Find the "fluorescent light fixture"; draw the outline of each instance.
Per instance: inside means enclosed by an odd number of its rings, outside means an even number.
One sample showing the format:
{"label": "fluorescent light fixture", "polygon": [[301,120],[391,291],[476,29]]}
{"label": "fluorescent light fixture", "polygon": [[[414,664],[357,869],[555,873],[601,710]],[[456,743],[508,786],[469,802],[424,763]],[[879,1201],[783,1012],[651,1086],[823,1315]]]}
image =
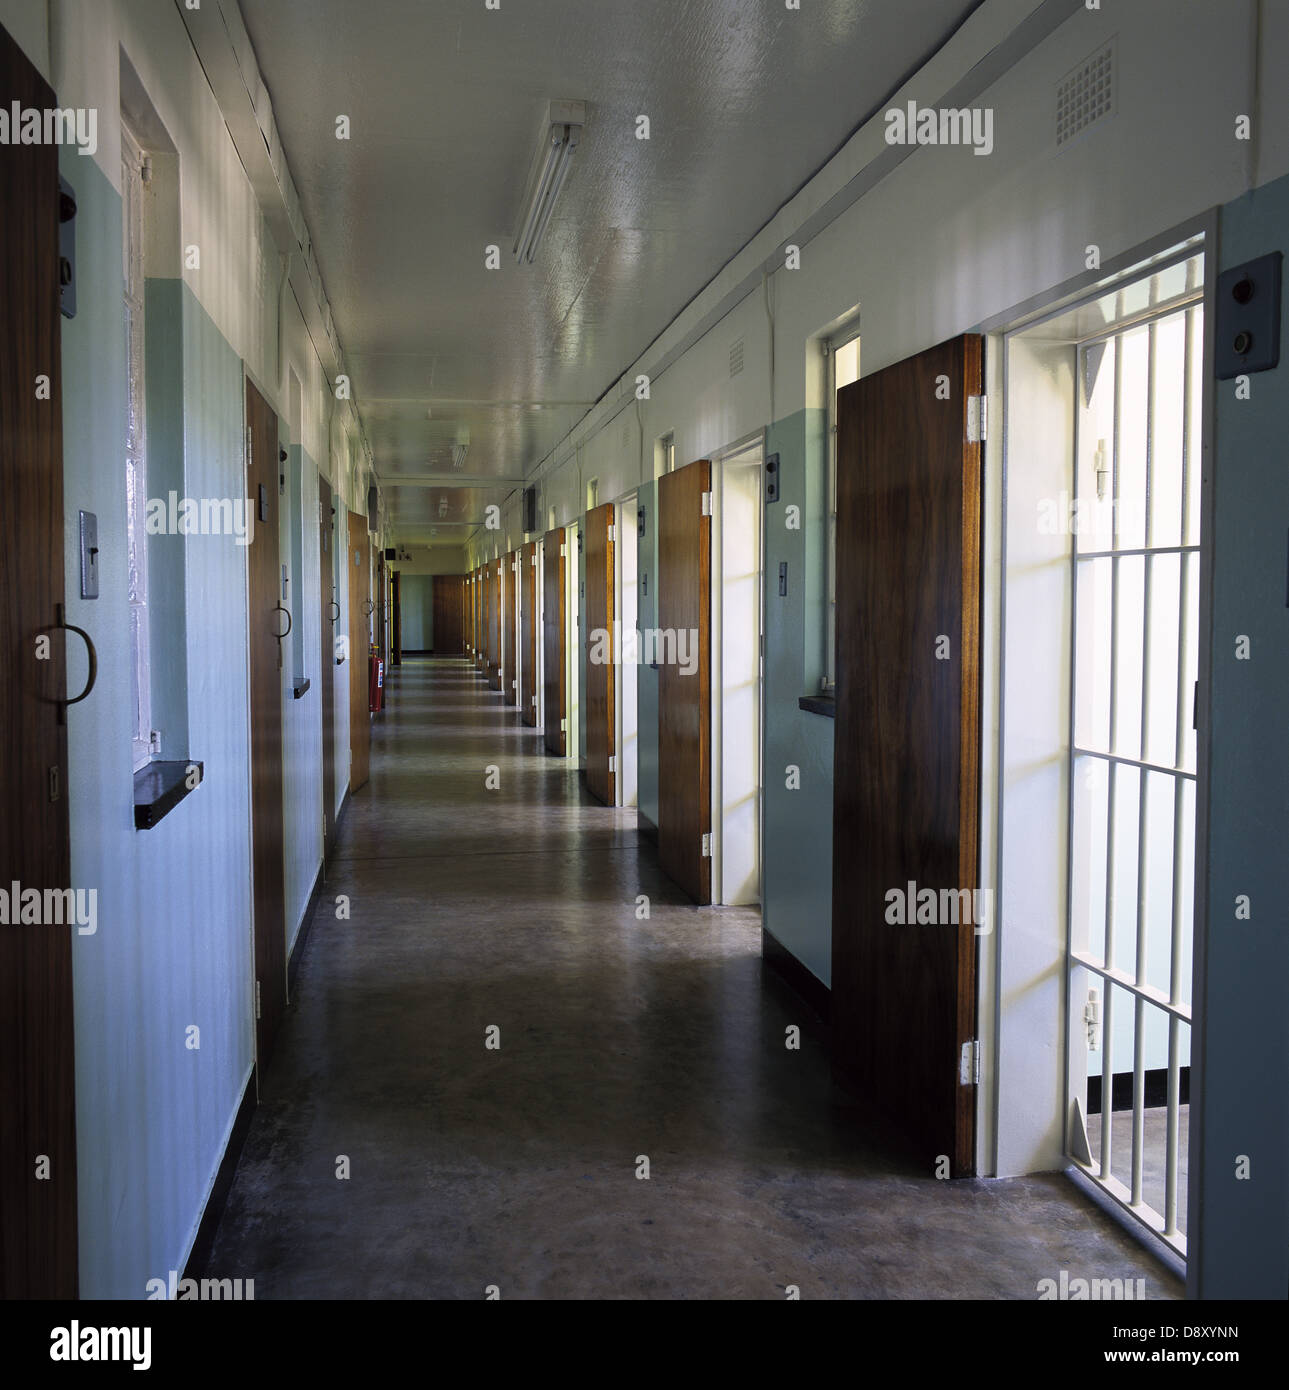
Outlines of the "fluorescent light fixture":
{"label": "fluorescent light fixture", "polygon": [[519,224],[520,230],[513,247],[516,260],[522,264],[532,262],[549,223],[555,203],[567,177],[574,152],[580,142],[585,120],[585,103],[560,101],[550,103],[545,131],[528,185]]}

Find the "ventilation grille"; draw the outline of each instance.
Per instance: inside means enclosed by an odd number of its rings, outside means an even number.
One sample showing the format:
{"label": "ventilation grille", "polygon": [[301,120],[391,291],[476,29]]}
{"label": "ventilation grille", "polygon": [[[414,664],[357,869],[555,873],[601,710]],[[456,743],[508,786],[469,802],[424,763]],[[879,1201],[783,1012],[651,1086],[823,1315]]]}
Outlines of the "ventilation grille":
{"label": "ventilation grille", "polygon": [[744,366],[744,339],[740,338],[731,346],[729,354],[729,373],[731,377],[740,373]]}
{"label": "ventilation grille", "polygon": [[1056,142],[1059,147],[1112,114],[1114,109],[1115,51],[1112,40],[1067,74],[1057,86],[1056,114]]}

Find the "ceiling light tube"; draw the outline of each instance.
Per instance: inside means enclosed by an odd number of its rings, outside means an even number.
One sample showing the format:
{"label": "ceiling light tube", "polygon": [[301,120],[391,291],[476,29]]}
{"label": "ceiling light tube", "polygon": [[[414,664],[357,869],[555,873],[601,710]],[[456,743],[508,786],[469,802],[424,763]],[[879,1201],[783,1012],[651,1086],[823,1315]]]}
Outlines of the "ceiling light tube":
{"label": "ceiling light tube", "polygon": [[520,229],[513,247],[515,259],[522,264],[533,261],[568,173],[573,153],[580,141],[585,113],[584,102],[551,102],[548,114],[548,122],[529,185],[528,193],[519,222]]}

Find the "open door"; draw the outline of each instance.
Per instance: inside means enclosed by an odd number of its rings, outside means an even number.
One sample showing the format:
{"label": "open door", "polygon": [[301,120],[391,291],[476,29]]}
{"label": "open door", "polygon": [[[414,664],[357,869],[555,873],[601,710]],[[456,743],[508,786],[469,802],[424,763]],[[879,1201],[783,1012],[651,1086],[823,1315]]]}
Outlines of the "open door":
{"label": "open door", "polygon": [[525,725],[536,728],[538,715],[537,680],[537,621],[536,610],[537,588],[537,544],[533,541],[520,549],[520,657],[519,661],[521,681],[520,702],[522,719]]}
{"label": "open door", "polygon": [[970,909],[978,885],[981,451],[969,428],[970,400],[982,394],[982,339],[969,334],[859,380],[838,393],[836,614],[837,674],[834,771],[832,1018],[835,1064],[909,1134],[929,1172],[940,1154],[949,1154],[954,1176],[974,1172],[976,937]]}
{"label": "open door", "polygon": [[615,704],[612,636],[614,612],[614,505],[609,502],[586,513],[584,537],[585,587],[582,634],[587,650],[587,687],[585,695],[586,739],[586,782],[588,790],[606,805],[615,805]]}
{"label": "open door", "polygon": [[[0,649],[5,664],[0,696],[0,874],[6,894],[12,882],[39,892],[70,889],[68,786],[66,644],[85,635],[65,628],[58,149],[52,144],[19,145],[15,140],[0,156],[0,324],[4,345],[0,360]],[[72,963],[74,924],[20,923],[11,918],[0,930],[0,1297],[7,1299],[73,1298],[77,1293],[77,1180]],[[25,109],[50,110],[56,105],[54,94],[4,29],[0,27],[0,95]],[[33,383],[48,377],[48,399],[39,399]],[[40,1155],[48,1157],[47,1173],[38,1171]]]}
{"label": "open door", "polygon": [[321,626],[320,674],[321,700],[324,824],[324,862],[330,858],[335,838],[335,703],[334,674],[336,622],[340,615],[339,605],[335,600],[336,581],[333,548],[332,490],[328,480],[319,476],[319,510]]}
{"label": "open door", "polygon": [[[675,644],[665,644],[654,654],[658,664],[659,865],[698,905],[711,903],[711,713],[710,690],[711,536],[711,463],[702,459],[658,478],[658,509],[657,613],[660,632],[675,634]],[[691,656],[687,666],[676,659],[681,653]]]}
{"label": "open door", "polygon": [[500,622],[501,611],[500,598],[501,574],[504,560],[496,557],[485,565],[485,667],[490,689],[499,691],[502,687]]}
{"label": "open door", "polygon": [[246,419],[248,430],[247,487],[256,518],[249,549],[249,596],[251,801],[257,1024],[257,1061],[260,1066],[270,1057],[287,1000],[284,858],[283,745],[283,652],[280,637],[290,630],[283,599],[279,547],[278,425],[276,413],[248,379],[246,383]]}
{"label": "open door", "polygon": [[567,748],[566,721],[567,717],[565,567],[565,533],[562,527],[545,533],[543,548],[543,591],[544,699],[544,734],[546,750],[557,756],[565,757]]}
{"label": "open door", "polygon": [[369,778],[371,737],[369,679],[369,617],[372,610],[370,595],[370,542],[366,517],[351,511],[348,515],[349,610],[348,614],[350,683],[350,793],[354,793],[366,784]]}
{"label": "open door", "polygon": [[518,560],[518,552],[512,551],[505,555],[500,562],[502,577],[501,585],[502,605],[501,609],[503,690],[504,703],[518,705],[520,696],[516,666],[516,604]]}

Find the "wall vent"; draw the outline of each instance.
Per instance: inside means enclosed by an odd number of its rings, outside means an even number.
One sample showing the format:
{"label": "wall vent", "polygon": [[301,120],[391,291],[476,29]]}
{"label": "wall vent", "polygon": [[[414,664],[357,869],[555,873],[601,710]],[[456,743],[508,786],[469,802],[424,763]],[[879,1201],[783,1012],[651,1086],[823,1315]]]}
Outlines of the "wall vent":
{"label": "wall vent", "polygon": [[729,358],[729,371],[730,377],[737,375],[744,369],[744,339],[740,338],[730,347]]}
{"label": "wall vent", "polygon": [[1116,67],[1115,42],[1111,40],[1068,73],[1058,83],[1056,91],[1056,145],[1060,147],[1095,124],[1113,114]]}

